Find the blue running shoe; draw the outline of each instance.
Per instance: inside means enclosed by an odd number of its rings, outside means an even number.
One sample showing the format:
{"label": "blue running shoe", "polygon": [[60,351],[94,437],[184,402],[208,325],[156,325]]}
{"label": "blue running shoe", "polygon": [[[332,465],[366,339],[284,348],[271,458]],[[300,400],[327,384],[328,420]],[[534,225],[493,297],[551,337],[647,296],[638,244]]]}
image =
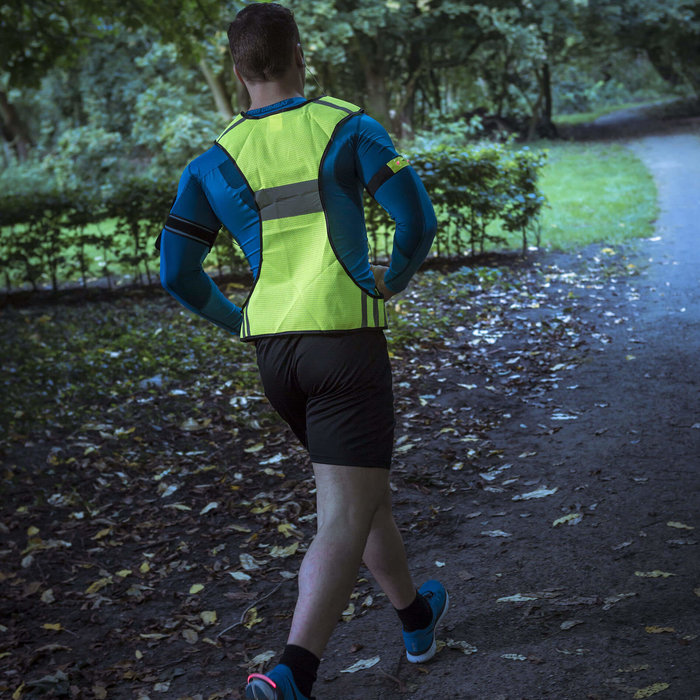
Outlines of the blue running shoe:
{"label": "blue running shoe", "polygon": [[449,607],[449,597],[446,590],[442,584],[435,580],[429,580],[417,591],[426,598],[433,612],[433,620],[425,629],[409,632],[403,631],[403,636],[406,649],[406,655],[409,662],[414,663],[419,663],[427,661],[435,655],[436,649],[435,629],[442,620]]}
{"label": "blue running shoe", "polygon": [[244,696],[250,700],[313,700],[303,695],[297,688],[290,667],[278,663],[267,675],[257,674],[251,674],[248,678]]}

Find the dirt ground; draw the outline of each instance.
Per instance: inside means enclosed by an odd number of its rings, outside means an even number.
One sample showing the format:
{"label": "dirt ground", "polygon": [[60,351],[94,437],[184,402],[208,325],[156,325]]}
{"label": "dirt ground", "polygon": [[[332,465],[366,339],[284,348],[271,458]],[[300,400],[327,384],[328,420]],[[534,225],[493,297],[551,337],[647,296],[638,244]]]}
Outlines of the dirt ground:
{"label": "dirt ground", "polygon": [[[393,480],[397,516],[417,582],[438,577],[448,588],[452,606],[438,637],[442,651],[429,664],[413,666],[405,662],[397,618],[373,581],[360,578],[346,622],[340,623],[324,657],[314,692],[318,700],[487,699],[664,698],[682,700],[700,697],[700,587],[698,467],[700,463],[700,245],[700,140],[696,123],[638,136],[628,144],[647,163],[658,182],[661,212],[655,237],[622,247],[593,246],[575,255],[541,255],[530,263],[548,272],[539,302],[504,308],[503,331],[483,337],[480,347],[494,374],[488,376],[466,360],[481,329],[457,323],[443,346],[425,349],[394,370],[399,396],[399,427]],[[267,668],[282,649],[296,590],[293,578],[300,556],[259,577],[251,567],[251,582],[207,588],[204,607],[219,610],[217,626],[206,620],[191,585],[200,579],[182,564],[168,578],[180,582],[154,595],[147,585],[124,587],[123,598],[133,597],[130,610],[93,594],[88,601],[69,592],[76,583],[118,578],[118,562],[98,540],[112,536],[81,529],[79,521],[61,531],[85,557],[72,562],[69,579],[36,561],[17,573],[17,557],[26,524],[13,508],[30,497],[11,487],[3,491],[0,556],[0,585],[10,592],[0,606],[0,698],[239,699],[247,670]],[[534,339],[521,336],[507,317],[565,338],[574,326],[582,335],[554,357],[546,373],[526,382],[530,346],[547,355]],[[65,594],[53,613],[64,631],[44,629],[45,639],[32,632],[49,584]],[[133,527],[128,496],[123,506],[135,535],[127,544],[134,557],[158,557],[152,541],[145,539],[149,522]],[[189,532],[215,553],[242,532],[201,528],[194,518]],[[300,483],[288,506],[312,527],[310,483]],[[6,453],[5,461],[46,464],[48,446]],[[174,627],[200,617],[172,642],[163,619]],[[164,551],[176,541],[166,531],[156,544]],[[206,485],[196,486],[204,506],[212,498]],[[352,673],[346,670],[363,659],[368,667]],[[283,437],[269,452],[289,448]],[[219,560],[213,557],[208,572],[215,577]],[[308,468],[297,449],[299,474]],[[185,559],[168,549],[168,562]],[[249,608],[265,622],[256,625]]]}

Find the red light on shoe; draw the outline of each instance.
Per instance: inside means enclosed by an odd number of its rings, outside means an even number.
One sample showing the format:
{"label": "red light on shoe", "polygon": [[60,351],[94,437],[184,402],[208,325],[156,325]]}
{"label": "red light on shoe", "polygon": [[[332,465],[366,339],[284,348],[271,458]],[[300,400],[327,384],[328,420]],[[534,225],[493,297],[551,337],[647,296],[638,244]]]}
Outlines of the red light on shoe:
{"label": "red light on shoe", "polygon": [[277,687],[276,683],[268,677],[262,674],[255,673],[248,676],[247,682],[250,683],[251,679],[256,679],[254,678],[260,679],[270,684],[275,690]]}

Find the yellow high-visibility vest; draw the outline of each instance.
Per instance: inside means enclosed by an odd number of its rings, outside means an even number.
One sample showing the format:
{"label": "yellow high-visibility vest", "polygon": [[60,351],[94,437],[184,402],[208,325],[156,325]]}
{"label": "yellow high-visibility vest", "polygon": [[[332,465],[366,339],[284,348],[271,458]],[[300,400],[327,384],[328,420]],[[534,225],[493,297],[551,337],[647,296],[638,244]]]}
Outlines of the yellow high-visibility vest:
{"label": "yellow high-visibility vest", "polygon": [[363,110],[350,103],[324,96],[287,110],[255,118],[237,116],[216,141],[229,154],[253,193],[259,213],[261,237],[261,262],[257,279],[243,307],[242,340],[248,340],[263,336],[291,333],[333,332],[369,328],[386,328],[386,315],[383,298],[379,292],[369,293],[359,286],[342,265],[331,245],[323,198],[324,194],[319,186],[320,172],[334,135],[340,123]]}

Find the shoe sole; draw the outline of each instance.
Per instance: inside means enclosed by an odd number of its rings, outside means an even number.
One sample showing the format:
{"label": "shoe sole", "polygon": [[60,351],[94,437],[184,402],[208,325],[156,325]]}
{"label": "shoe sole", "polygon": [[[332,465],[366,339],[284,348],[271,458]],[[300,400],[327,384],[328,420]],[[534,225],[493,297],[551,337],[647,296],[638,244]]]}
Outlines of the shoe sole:
{"label": "shoe sole", "polygon": [[277,696],[276,689],[266,683],[254,679],[252,682],[248,684],[245,690],[245,697],[249,700],[276,700]]}
{"label": "shoe sole", "polygon": [[448,610],[449,606],[449,594],[446,592],[445,604],[443,610],[435,624],[432,643],[429,649],[421,655],[413,655],[407,649],[406,654],[407,660],[411,663],[418,663],[425,662],[431,659],[435,656],[437,649],[435,633],[438,627]]}

